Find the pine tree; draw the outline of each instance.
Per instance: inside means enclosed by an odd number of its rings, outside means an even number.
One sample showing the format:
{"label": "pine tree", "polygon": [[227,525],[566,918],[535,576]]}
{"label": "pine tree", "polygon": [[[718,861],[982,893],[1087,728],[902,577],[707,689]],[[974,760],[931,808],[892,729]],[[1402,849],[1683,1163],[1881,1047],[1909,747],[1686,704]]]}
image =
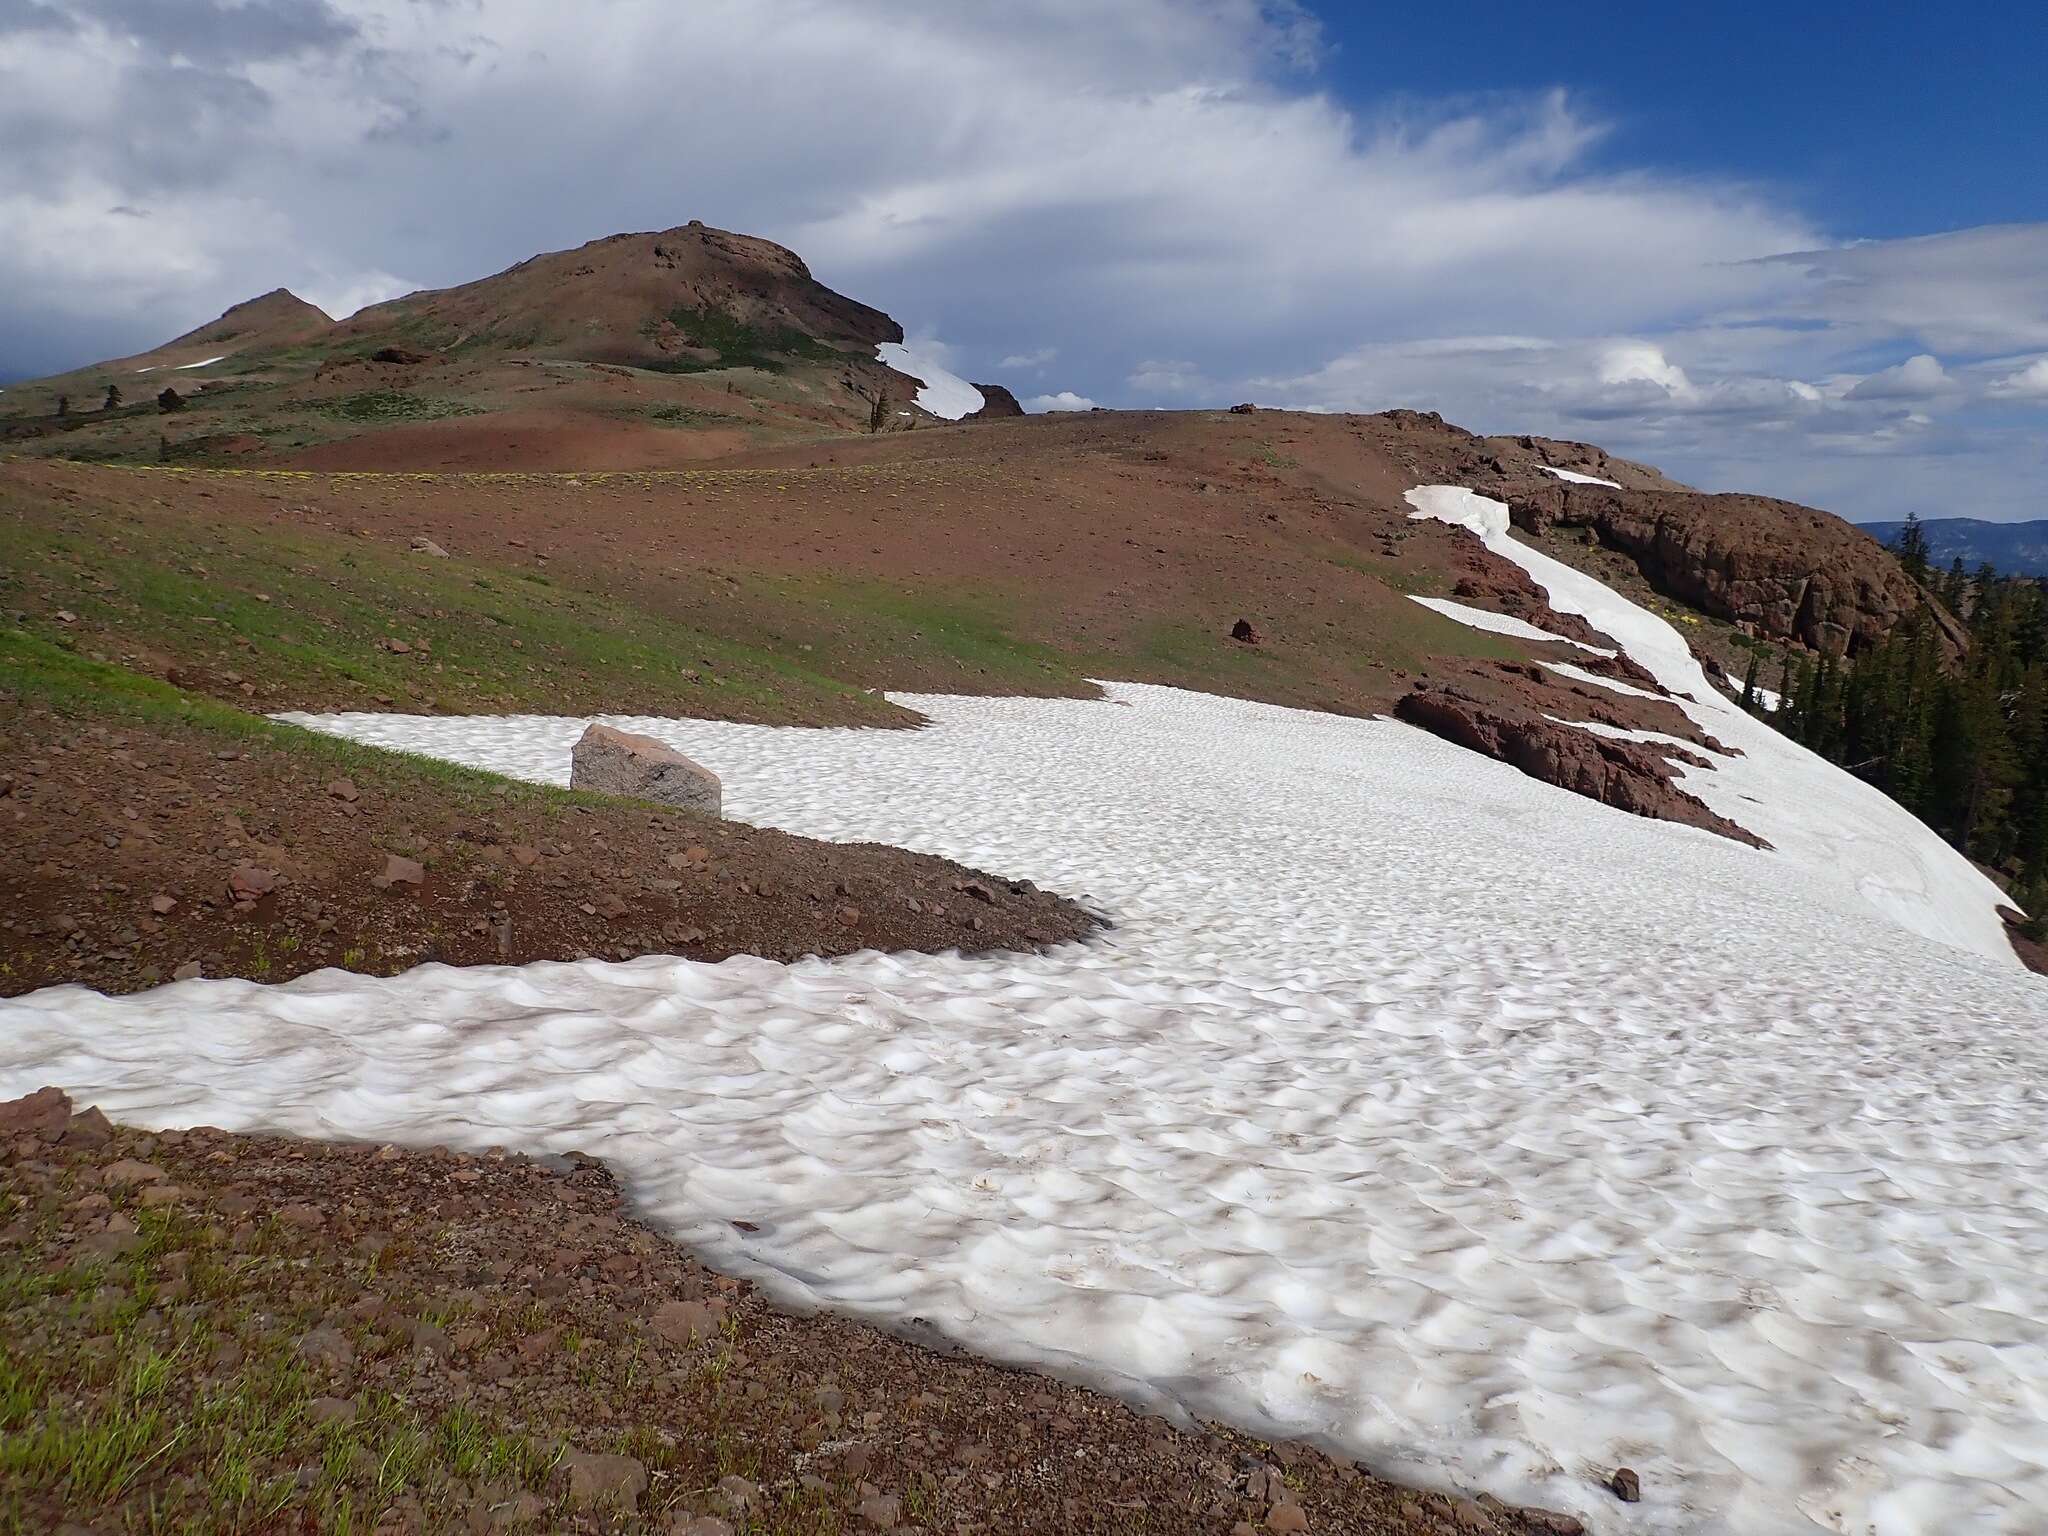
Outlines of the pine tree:
{"label": "pine tree", "polygon": [[1926,532],[1916,513],[1909,513],[1893,547],[1896,556],[1910,577],[1917,582],[1924,582],[1928,576],[1930,551]]}
{"label": "pine tree", "polygon": [[1745,711],[1754,714],[1758,712],[1760,707],[1757,691],[1758,677],[1760,666],[1760,652],[1752,650],[1749,655],[1741,690],[1741,703]]}
{"label": "pine tree", "polygon": [[1941,588],[1941,600],[1952,613],[1961,614],[1968,589],[1968,579],[1962,557],[1958,555],[1953,558]]}

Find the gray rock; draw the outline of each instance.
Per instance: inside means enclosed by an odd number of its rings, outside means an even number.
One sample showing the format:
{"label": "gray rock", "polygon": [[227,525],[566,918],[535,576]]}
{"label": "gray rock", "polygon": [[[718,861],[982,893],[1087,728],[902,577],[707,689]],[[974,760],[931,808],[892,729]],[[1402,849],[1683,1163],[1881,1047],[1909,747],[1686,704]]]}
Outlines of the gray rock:
{"label": "gray rock", "polygon": [[571,788],[638,798],[720,816],[723,793],[718,776],[658,740],[592,723],[572,750]]}
{"label": "gray rock", "polygon": [[561,1464],[568,1473],[570,1506],[580,1510],[614,1504],[627,1514],[636,1512],[638,1497],[647,1488],[648,1476],[644,1464],[635,1458],[622,1455],[595,1455],[571,1451],[564,1455]]}

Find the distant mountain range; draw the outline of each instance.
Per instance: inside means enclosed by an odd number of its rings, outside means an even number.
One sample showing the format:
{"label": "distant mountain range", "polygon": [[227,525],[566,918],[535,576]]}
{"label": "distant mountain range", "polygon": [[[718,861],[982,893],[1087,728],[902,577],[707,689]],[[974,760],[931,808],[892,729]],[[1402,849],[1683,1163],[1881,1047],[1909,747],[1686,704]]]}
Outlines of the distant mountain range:
{"label": "distant mountain range", "polygon": [[[1971,572],[1987,561],[2004,575],[2048,576],[2048,520],[2003,523],[1967,518],[1923,519],[1930,550],[1930,565],[1943,569],[1959,556]],[[1895,541],[1904,521],[1860,523],[1861,529],[1888,545]]]}

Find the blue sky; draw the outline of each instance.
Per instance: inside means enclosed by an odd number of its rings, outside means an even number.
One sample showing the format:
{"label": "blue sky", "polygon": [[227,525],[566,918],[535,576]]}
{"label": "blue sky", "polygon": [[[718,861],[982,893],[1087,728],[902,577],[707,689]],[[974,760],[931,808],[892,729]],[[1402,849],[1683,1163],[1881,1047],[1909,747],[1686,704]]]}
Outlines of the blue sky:
{"label": "blue sky", "polygon": [[704,221],[781,240],[833,286],[886,309],[962,374],[1008,384],[1036,408],[1213,406],[1244,399],[1314,410],[1434,409],[1477,431],[1531,431],[1595,442],[1702,486],[1778,494],[1858,516],[2048,517],[2048,191],[2036,122],[2048,7],[1311,6],[1280,0],[1057,0],[907,8],[877,0],[603,0],[575,8],[521,0],[0,0],[0,376],[23,377],[149,345],[281,284],[337,314],[411,288],[452,284],[615,231]]}
{"label": "blue sky", "polygon": [[1422,6],[1327,5],[1318,10],[1330,45],[1323,67],[1334,89],[1366,111],[1392,95],[1439,103],[1465,95],[1569,88],[1612,132],[1597,157],[1615,168],[1649,166],[1672,172],[1749,178],[1771,185],[1830,228],[1865,238],[1894,237],[2048,216],[2044,62],[2048,60],[2048,5],[1763,4],[1725,0],[1710,6],[1590,4],[1571,1],[1546,5],[1488,3]]}

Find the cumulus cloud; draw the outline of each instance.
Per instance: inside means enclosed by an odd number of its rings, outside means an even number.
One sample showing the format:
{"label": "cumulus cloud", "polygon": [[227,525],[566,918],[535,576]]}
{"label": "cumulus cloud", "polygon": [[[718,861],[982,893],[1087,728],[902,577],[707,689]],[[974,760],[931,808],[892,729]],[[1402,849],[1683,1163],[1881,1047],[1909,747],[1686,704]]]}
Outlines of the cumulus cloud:
{"label": "cumulus cloud", "polygon": [[2042,357],[2013,373],[1996,380],[1988,386],[1988,393],[1996,397],[2026,400],[2048,400],[2048,357]]}
{"label": "cumulus cloud", "polygon": [[[1810,484],[1813,422],[1866,436],[1864,382],[1921,353],[1943,359],[1957,390],[1927,405],[1953,415],[1984,395],[2025,396],[1972,369],[2048,349],[2048,225],[1842,246],[1796,207],[1736,183],[1630,165],[1606,124],[1565,93],[1345,104],[1327,88],[1313,11],[1273,0],[1032,0],[894,11],[883,28],[871,0],[609,0],[599,26],[581,9],[527,0],[41,0],[0,9],[0,371],[37,372],[157,342],[280,282],[335,310],[398,288],[454,283],[617,230],[661,228],[693,218],[782,240],[825,281],[950,342],[956,370],[978,378],[1059,366],[1066,394],[1166,405],[1220,404],[1270,391],[1320,408],[1423,404],[1486,431],[1578,424],[1690,473]],[[2012,441],[1978,432],[1973,451],[2015,481]]]}
{"label": "cumulus cloud", "polygon": [[1063,390],[1056,393],[1036,395],[1023,402],[1026,410],[1031,413],[1088,411],[1095,408],[1098,402],[1069,390]]}
{"label": "cumulus cloud", "polygon": [[1923,353],[1914,356],[1895,366],[1878,371],[1863,379],[1847,392],[1847,398],[1853,400],[1929,401],[1955,393],[1959,387],[1933,355]]}

